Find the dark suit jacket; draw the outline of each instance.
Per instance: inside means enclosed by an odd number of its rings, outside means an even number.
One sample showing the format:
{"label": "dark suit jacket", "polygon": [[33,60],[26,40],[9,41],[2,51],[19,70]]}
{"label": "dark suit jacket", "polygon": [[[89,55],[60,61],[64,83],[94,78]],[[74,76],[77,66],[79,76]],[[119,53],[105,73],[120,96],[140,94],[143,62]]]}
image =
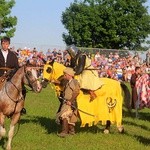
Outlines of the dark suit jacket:
{"label": "dark suit jacket", "polygon": [[[3,67],[6,67],[17,70],[19,67],[18,59],[15,53],[9,50],[8,53],[6,63],[5,65],[5,61],[2,53],[0,49],[0,68]],[[0,69],[0,75],[1,77],[4,73],[4,70],[2,70]]]}
{"label": "dark suit jacket", "polygon": [[135,87],[136,83],[137,76],[134,72],[134,74],[132,74],[131,78],[130,83],[132,90],[132,98],[131,107],[134,109],[136,106],[136,102],[138,98],[136,86]]}

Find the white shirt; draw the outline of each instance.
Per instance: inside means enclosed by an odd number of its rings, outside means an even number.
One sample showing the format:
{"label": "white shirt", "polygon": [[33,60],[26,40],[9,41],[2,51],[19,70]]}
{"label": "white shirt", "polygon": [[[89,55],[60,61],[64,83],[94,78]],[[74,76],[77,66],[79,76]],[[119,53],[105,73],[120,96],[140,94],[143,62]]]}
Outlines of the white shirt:
{"label": "white shirt", "polygon": [[6,64],[7,59],[8,51],[9,50],[3,51],[5,50],[1,50]]}

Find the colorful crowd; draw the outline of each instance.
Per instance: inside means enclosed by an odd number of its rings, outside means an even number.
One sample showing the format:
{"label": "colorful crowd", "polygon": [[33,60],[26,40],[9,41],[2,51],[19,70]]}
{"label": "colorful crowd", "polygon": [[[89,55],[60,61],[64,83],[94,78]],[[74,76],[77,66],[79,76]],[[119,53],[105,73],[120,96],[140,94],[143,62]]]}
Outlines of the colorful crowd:
{"label": "colorful crowd", "polygon": [[[150,72],[150,66],[148,60],[149,62],[150,56],[150,51],[147,52],[147,60],[142,60],[142,59],[138,54],[132,55],[129,53],[127,56],[121,57],[118,52],[110,52],[108,56],[107,56],[99,51],[98,51],[94,54],[87,54],[91,59],[91,65],[95,67],[95,70],[97,70],[99,74],[99,77],[106,77],[114,79],[119,80],[130,82],[131,77],[132,75],[135,71],[135,67],[140,66],[141,69],[143,73],[147,73]],[[42,52],[44,51],[39,51],[35,48],[32,49],[34,50],[26,49],[19,49],[14,52],[18,55],[17,56],[19,61],[20,66],[21,66],[27,62],[28,60],[30,61],[37,66],[43,66],[44,64],[43,60],[47,61],[50,60],[54,59],[57,62],[64,64],[65,66],[69,66],[70,64],[70,56],[66,50],[58,50],[54,48],[53,50],[48,49],[46,53]]]}

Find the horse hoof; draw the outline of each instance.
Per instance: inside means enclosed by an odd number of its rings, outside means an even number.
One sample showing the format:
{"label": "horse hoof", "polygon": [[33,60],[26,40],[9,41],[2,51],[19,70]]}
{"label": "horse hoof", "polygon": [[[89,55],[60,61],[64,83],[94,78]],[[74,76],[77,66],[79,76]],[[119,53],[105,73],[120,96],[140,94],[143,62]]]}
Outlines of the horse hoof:
{"label": "horse hoof", "polygon": [[119,134],[120,133],[124,133],[124,127],[120,126],[122,127],[118,127]]}
{"label": "horse hoof", "polygon": [[109,134],[111,132],[107,129],[104,129],[103,133],[105,134]]}
{"label": "horse hoof", "polygon": [[3,137],[6,135],[6,131],[5,128],[1,128],[0,137],[0,141],[2,138]]}
{"label": "horse hoof", "polygon": [[9,147],[7,147],[6,150],[11,150],[11,148]]}

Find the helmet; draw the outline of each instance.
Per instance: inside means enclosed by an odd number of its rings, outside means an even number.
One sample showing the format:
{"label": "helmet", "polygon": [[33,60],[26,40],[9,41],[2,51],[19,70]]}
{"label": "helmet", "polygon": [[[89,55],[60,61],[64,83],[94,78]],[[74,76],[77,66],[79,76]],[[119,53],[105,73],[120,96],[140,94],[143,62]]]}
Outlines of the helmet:
{"label": "helmet", "polygon": [[77,54],[79,50],[78,49],[75,45],[71,45],[66,48],[68,49],[66,49],[69,54],[72,58],[76,58],[75,57]]}

